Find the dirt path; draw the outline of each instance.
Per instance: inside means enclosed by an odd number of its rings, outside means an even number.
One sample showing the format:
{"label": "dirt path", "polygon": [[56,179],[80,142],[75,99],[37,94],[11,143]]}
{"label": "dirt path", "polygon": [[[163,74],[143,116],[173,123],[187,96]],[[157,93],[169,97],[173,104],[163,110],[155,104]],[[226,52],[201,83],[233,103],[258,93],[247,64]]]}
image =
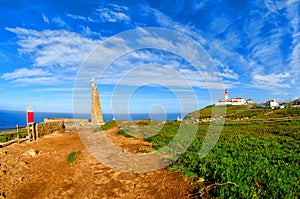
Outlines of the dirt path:
{"label": "dirt path", "polygon": [[[15,144],[4,148],[0,148],[0,197],[9,198],[186,198],[192,188],[191,182],[180,174],[163,169],[153,172],[140,174],[128,172],[121,172],[110,168],[97,161],[87,150],[82,143],[77,133],[55,133],[30,143],[25,142],[19,145]],[[134,152],[148,145],[140,140],[125,138],[116,134],[112,131],[107,131],[107,136],[116,142],[118,146],[122,147],[126,150]],[[74,151],[80,151],[75,164],[71,165],[67,164],[67,156]]]}

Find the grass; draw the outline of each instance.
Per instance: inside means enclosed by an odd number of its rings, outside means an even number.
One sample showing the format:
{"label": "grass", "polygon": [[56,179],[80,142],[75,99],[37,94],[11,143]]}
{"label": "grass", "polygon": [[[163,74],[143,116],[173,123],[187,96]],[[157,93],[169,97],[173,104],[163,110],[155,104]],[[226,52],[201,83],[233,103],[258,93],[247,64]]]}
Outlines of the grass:
{"label": "grass", "polygon": [[159,132],[159,133],[146,139],[145,140],[145,141],[153,143],[153,147],[156,149],[159,149],[163,147],[168,144],[172,139],[173,141],[174,136],[175,136],[180,125],[180,122],[175,121],[173,122],[166,122],[164,126]]}
{"label": "grass", "polygon": [[129,130],[127,129],[122,129],[118,131],[117,134],[121,135],[128,138],[133,138],[135,137],[129,134]]}
{"label": "grass", "polygon": [[[1,132],[0,134],[0,142],[6,142],[12,140],[12,139],[17,138],[16,130],[10,130],[12,131],[8,131],[4,133],[13,133],[12,135],[1,135]],[[25,138],[27,135],[27,129],[25,128],[20,128],[19,131],[19,138]],[[5,132],[2,132],[3,133]]]}
{"label": "grass", "polygon": [[67,162],[69,165],[73,165],[75,163],[77,155],[78,155],[82,152],[80,151],[74,151],[70,153],[67,158]]}
{"label": "grass", "polygon": [[[299,120],[291,120],[282,122],[262,123],[225,124],[223,128],[222,133],[217,143],[209,154],[203,158],[198,157],[200,150],[208,129],[209,125],[199,125],[198,131],[196,137],[186,152],[170,166],[174,170],[191,177],[195,182],[194,196],[202,197],[205,193],[207,197],[218,198],[300,198],[300,182],[299,178],[300,174],[300,124]],[[170,142],[176,134],[179,124],[175,122],[168,122],[162,130],[156,135],[145,140],[152,143],[156,149],[160,149]],[[241,116],[249,115],[256,111],[258,112],[257,117],[261,116],[262,118],[273,117],[282,117],[299,116],[299,109],[294,109],[274,110],[265,117],[265,112],[270,110],[256,110],[252,112],[245,108],[239,109],[232,106],[229,112],[233,115],[237,114]],[[198,179],[205,179],[200,181]]]}
{"label": "grass", "polygon": [[237,106],[231,105],[227,105],[229,106],[219,106],[215,107],[209,106],[202,109],[198,111],[195,111],[189,114],[184,118],[187,119],[191,119],[191,118],[195,119],[200,118],[198,119],[210,118],[211,116],[212,109],[214,110],[214,114],[218,116],[218,112],[222,113],[224,112],[224,108],[226,108],[226,119],[249,118],[257,118],[262,119],[273,118],[294,117],[299,117],[300,115],[300,108],[294,108],[282,109],[274,110],[263,108],[247,108],[247,106],[243,105]]}
{"label": "grass", "polygon": [[178,171],[186,172],[188,171],[193,173],[197,176],[205,179],[205,185],[217,183],[234,182],[240,187],[228,186],[216,187],[210,190],[210,195],[215,197],[236,198],[250,198],[254,197],[267,198],[294,198],[299,192],[299,179],[300,173],[298,169],[300,165],[299,164],[300,155],[298,147],[300,143],[294,134],[299,134],[300,128],[299,123],[290,125],[298,132],[289,132],[287,135],[286,123],[275,124],[271,126],[254,125],[232,126],[224,126],[223,132],[217,144],[211,152],[204,159],[199,159],[198,155],[204,136],[203,129],[198,133],[197,138],[187,152],[174,165]]}
{"label": "grass", "polygon": [[94,131],[108,130],[109,129],[113,128],[118,127],[118,125],[116,121],[114,120],[110,120],[112,121],[107,122],[103,125],[99,127],[97,127]]}

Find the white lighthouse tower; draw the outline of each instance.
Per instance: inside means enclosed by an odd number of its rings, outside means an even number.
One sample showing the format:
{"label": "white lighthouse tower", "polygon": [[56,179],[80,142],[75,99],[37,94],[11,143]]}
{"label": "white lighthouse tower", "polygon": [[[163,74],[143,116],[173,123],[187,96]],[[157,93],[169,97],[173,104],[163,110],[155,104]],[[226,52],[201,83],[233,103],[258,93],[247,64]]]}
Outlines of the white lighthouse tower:
{"label": "white lighthouse tower", "polygon": [[225,102],[227,102],[229,98],[228,94],[229,96],[229,93],[227,89],[225,89],[225,97],[224,95]]}

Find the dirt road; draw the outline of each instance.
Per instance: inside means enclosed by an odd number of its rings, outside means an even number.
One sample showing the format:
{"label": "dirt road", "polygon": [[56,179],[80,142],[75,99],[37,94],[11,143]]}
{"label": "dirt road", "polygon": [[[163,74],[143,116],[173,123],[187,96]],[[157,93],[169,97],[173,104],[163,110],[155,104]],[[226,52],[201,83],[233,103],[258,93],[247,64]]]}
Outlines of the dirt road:
{"label": "dirt road", "polygon": [[[139,173],[122,172],[112,169],[104,165],[94,158],[86,149],[82,143],[77,133],[71,133],[57,132],[30,143],[14,144],[4,148],[0,148],[0,198],[103,198],[186,198],[192,189],[191,183],[188,179],[177,173],[164,169],[148,173],[137,174]],[[119,146],[131,151],[137,151],[148,146],[139,139],[126,138],[116,134],[112,130],[106,132],[107,136],[116,142]],[[74,151],[80,151],[74,164],[70,166],[67,162],[68,155]]]}

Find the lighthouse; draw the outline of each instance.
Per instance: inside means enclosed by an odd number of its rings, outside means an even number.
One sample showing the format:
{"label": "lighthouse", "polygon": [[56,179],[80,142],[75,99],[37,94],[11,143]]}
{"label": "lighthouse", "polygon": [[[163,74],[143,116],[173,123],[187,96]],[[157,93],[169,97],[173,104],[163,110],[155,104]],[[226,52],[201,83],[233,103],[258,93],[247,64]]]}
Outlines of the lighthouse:
{"label": "lighthouse", "polygon": [[225,89],[225,97],[224,95],[225,102],[228,101],[229,97],[228,96],[228,91],[229,90]]}

